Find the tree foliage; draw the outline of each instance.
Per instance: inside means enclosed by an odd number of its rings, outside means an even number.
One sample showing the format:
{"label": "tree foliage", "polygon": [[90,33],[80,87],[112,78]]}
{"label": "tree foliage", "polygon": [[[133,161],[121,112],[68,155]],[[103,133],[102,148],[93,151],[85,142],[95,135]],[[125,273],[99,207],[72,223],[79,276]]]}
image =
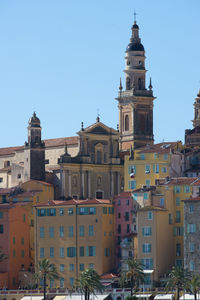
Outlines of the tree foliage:
{"label": "tree foliage", "polygon": [[83,292],[85,296],[85,300],[89,300],[91,294],[95,294],[97,291],[101,293],[103,292],[103,287],[100,280],[100,277],[96,271],[92,269],[86,269],[86,270],[82,272],[77,282],[77,287]]}

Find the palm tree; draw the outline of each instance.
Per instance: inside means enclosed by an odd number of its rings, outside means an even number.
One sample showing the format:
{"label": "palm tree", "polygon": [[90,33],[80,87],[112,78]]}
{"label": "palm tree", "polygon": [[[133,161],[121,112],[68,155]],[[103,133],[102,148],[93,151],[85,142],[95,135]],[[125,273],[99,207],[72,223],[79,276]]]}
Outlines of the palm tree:
{"label": "palm tree", "polygon": [[1,262],[6,259],[8,258],[6,254],[5,255],[1,249],[0,250],[0,262]]}
{"label": "palm tree", "polygon": [[77,282],[77,285],[84,294],[85,296],[85,300],[89,300],[91,294],[95,294],[95,291],[99,291],[101,294],[103,291],[103,287],[100,280],[100,276],[98,274],[95,270],[88,268],[90,269],[87,269],[81,273],[80,277]]}
{"label": "palm tree", "polygon": [[176,289],[177,295],[177,300],[179,300],[180,296],[180,291],[185,289],[186,288],[191,276],[190,272],[182,267],[173,267],[169,275],[169,277],[167,281],[166,288],[167,292],[171,289]]}
{"label": "palm tree", "polygon": [[191,279],[188,284],[188,288],[190,292],[194,295],[194,299],[197,300],[197,295],[200,289],[200,275],[198,274],[193,274]]}
{"label": "palm tree", "polygon": [[124,283],[129,283],[131,288],[131,300],[133,296],[133,291],[137,289],[139,286],[139,282],[143,282],[144,281],[144,277],[143,266],[140,262],[140,261],[134,258],[130,259],[129,258],[127,262],[128,268],[128,270],[126,271],[122,271],[120,277],[121,285],[124,285]]}
{"label": "palm tree", "polygon": [[55,265],[50,263],[50,261],[48,259],[44,258],[43,260],[39,261],[38,271],[35,275],[35,278],[38,279],[43,279],[44,291],[44,300],[46,300],[46,295],[47,279],[49,280],[53,279],[57,279],[59,278]]}

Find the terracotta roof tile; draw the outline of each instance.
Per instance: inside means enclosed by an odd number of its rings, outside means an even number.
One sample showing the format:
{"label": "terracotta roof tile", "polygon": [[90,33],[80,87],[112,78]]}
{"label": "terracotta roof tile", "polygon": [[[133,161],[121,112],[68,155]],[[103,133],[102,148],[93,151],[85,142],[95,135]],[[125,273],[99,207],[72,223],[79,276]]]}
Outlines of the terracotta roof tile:
{"label": "terracotta roof tile", "polygon": [[[62,146],[66,144],[69,145],[77,145],[78,143],[78,136],[73,136],[75,137],[68,137],[60,138],[50,139],[42,140],[45,142],[45,146],[48,147],[53,147]],[[24,150],[24,146],[15,146],[17,147],[12,147],[0,148],[0,156],[9,155],[13,155],[16,153],[14,152],[22,151]]]}
{"label": "terracotta roof tile", "polygon": [[118,278],[118,276],[112,273],[109,273],[101,275],[101,279],[111,279]]}
{"label": "terracotta roof tile", "polygon": [[176,142],[165,142],[152,145],[148,145],[144,147],[139,148],[138,150],[141,150],[137,153],[155,153],[153,152],[157,153],[162,154],[171,152],[170,151],[170,149],[172,149],[176,148],[178,143],[181,143],[178,141]]}
{"label": "terracotta roof tile", "polygon": [[200,201],[200,197],[190,197],[192,198],[182,200],[183,202],[187,202],[188,200],[188,202],[193,201]]}
{"label": "terracotta roof tile", "polygon": [[57,200],[53,200],[49,201],[46,203],[36,205],[36,207],[51,206],[58,206],[65,205],[63,206],[74,205],[87,205],[104,204],[113,204],[109,201],[111,200],[101,199],[95,199],[81,200],[77,200],[74,199],[70,200],[63,201]]}
{"label": "terracotta roof tile", "polygon": [[176,178],[172,178],[167,182],[164,184],[169,185],[189,185],[193,183],[198,179],[196,178],[182,177],[178,177]]}
{"label": "terracotta roof tile", "polygon": [[132,192],[121,192],[121,193],[115,196],[114,199],[122,198],[127,197],[132,197]]}
{"label": "terracotta roof tile", "polygon": [[194,186],[200,186],[200,178],[196,178],[196,180],[191,184]]}

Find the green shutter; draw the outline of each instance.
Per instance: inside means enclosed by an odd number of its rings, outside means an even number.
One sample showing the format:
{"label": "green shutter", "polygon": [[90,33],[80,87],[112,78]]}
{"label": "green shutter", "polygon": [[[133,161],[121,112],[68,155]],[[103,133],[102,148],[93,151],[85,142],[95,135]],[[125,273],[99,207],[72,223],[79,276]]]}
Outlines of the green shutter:
{"label": "green shutter", "polygon": [[86,246],[86,256],[89,256],[89,248],[90,247]]}
{"label": "green shutter", "polygon": [[142,229],[142,234],[144,237],[144,226]]}

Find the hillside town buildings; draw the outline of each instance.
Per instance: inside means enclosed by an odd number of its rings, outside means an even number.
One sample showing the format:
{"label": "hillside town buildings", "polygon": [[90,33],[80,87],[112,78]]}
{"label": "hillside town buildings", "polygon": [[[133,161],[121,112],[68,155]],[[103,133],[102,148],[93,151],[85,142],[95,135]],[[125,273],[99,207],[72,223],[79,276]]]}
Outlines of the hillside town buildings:
{"label": "hillside town buildings", "polygon": [[4,148],[0,148],[0,247],[9,257],[0,264],[0,288],[17,288],[26,284],[25,277],[37,270],[38,262],[46,257],[55,265],[60,277],[57,282],[52,280],[48,283],[50,288],[56,287],[73,289],[80,272],[88,268],[94,268],[102,277],[103,282],[117,277],[121,270],[127,270],[127,259],[135,258],[142,261],[145,274],[144,289],[163,282],[172,266],[186,266],[191,270],[199,273],[198,234],[200,226],[198,217],[200,182],[199,176],[200,168],[200,142],[199,138],[200,118],[200,92],[195,99],[193,129],[185,131],[185,145],[178,141],[154,144],[153,125],[153,108],[154,98],[151,78],[147,89],[146,84],[145,51],[139,35],[139,27],[135,21],[132,27],[131,38],[125,53],[125,81],[124,90],[121,79],[117,99],[119,114],[119,128],[114,129],[101,122],[98,115],[95,123],[85,128],[83,122],[77,136],[42,140],[42,128],[38,116],[34,112],[28,123],[28,136],[24,146]]}

